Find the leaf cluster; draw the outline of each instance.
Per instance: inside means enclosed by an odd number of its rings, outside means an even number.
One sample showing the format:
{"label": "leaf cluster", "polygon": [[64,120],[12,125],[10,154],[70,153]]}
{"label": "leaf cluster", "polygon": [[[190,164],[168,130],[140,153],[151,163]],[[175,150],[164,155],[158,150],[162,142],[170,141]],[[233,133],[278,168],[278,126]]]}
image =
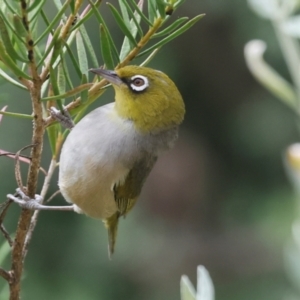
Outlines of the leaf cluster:
{"label": "leaf cluster", "polygon": [[[172,14],[185,0],[151,0],[147,1],[123,0],[118,0],[118,7],[110,3],[107,4],[114,19],[117,25],[124,35],[122,46],[118,49],[105,19],[101,12],[101,0],[89,0],[87,5],[81,0],[54,0],[55,17],[51,20],[49,14],[48,1],[44,0],[27,1],[23,0],[19,1],[4,0],[1,4],[0,11],[0,77],[17,87],[28,90],[31,82],[39,77],[42,82],[41,97],[46,125],[53,123],[47,112],[50,106],[56,106],[62,110],[64,105],[75,117],[75,122],[81,118],[86,108],[102,94],[108,84],[104,80],[100,81],[96,78],[90,83],[88,69],[99,67],[99,60],[85,24],[88,19],[95,18],[99,24],[99,39],[102,58],[105,68],[116,69],[126,65],[138,57],[145,57],[145,61],[141,64],[146,65],[157,53],[160,48],[182,34],[203,17],[203,15],[199,15],[191,19],[185,16],[172,21]],[[65,134],[59,125],[48,127],[48,134],[53,154],[55,157]],[[18,117],[31,117],[21,114],[13,114]],[[9,115],[9,111],[2,113]]]}

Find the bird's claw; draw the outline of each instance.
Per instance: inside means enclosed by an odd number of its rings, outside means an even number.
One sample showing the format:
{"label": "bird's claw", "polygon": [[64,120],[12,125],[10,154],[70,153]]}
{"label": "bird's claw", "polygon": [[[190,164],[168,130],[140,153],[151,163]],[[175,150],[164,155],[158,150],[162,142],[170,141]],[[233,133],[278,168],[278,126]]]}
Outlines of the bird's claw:
{"label": "bird's claw", "polygon": [[7,198],[18,204],[19,204],[20,207],[26,209],[34,210],[38,209],[41,204],[43,201],[43,197],[37,194],[36,194],[34,199],[32,199],[25,194],[20,188],[18,188],[16,189],[16,193],[15,195],[9,194],[8,193]]}
{"label": "bird's claw", "polygon": [[49,111],[52,118],[53,118],[59,122],[65,127],[69,129],[72,129],[75,125],[67,109],[64,108],[63,111],[61,111],[54,107],[50,107]]}

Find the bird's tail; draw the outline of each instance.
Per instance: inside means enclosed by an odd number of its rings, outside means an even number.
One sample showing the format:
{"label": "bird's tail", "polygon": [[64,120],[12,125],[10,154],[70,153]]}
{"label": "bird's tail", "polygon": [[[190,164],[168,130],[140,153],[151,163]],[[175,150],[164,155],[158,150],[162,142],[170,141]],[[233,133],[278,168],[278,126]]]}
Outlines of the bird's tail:
{"label": "bird's tail", "polygon": [[118,223],[120,215],[120,214],[121,213],[117,212],[107,219],[104,220],[105,227],[107,228],[108,234],[108,245],[109,257],[111,260],[112,255],[114,252],[115,245],[118,227]]}

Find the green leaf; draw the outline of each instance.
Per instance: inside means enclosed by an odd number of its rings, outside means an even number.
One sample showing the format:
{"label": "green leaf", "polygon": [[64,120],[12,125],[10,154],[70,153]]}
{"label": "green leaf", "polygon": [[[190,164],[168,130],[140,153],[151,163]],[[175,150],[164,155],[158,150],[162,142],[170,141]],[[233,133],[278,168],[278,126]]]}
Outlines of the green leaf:
{"label": "green leaf", "polygon": [[[136,11],[141,17],[145,23],[146,23],[151,27],[153,26],[153,22],[149,22],[151,21],[149,20],[148,19],[143,13],[139,7],[134,0],[129,0],[132,4],[134,7]],[[123,0],[125,1],[127,0]]]}
{"label": "green leaf", "polygon": [[112,4],[108,3],[107,3],[118,25],[125,35],[129,39],[131,43],[136,46],[137,44],[137,43],[131,33],[129,29],[126,25],[121,16],[117,10]]}
{"label": "green leaf", "polygon": [[140,65],[140,66],[144,66],[148,65],[151,60],[153,59],[160,49],[161,48],[156,48],[156,49],[152,51],[152,52]]}
{"label": "green leaf", "polygon": [[[51,85],[54,95],[60,95],[60,91],[58,85],[57,77],[56,76],[55,71],[50,65],[49,71],[50,75],[50,79]],[[63,106],[61,98],[60,98],[56,100],[56,102],[60,110],[63,111]]]}
{"label": "green leaf", "polygon": [[55,156],[56,156],[56,143],[58,134],[60,130],[60,126],[59,124],[55,124],[52,126],[47,127],[47,133],[50,146],[52,155]]}
{"label": "green leaf", "polygon": [[[67,1],[66,1],[59,11],[55,16],[49,25],[44,31],[35,41],[35,45],[37,45],[46,35],[50,33],[55,26],[55,25],[61,18],[64,13],[68,7],[69,1],[71,0]],[[56,3],[56,1],[60,2],[59,0],[55,0]],[[59,25],[58,27],[60,27]]]}
{"label": "green leaf", "polygon": [[27,9],[27,11],[28,13],[34,10],[42,5],[43,7],[43,4],[47,1],[45,0],[35,0],[35,1],[30,3],[30,5]]}
{"label": "green leaf", "polygon": [[70,2],[70,6],[72,14],[74,15],[75,9],[75,0],[71,0]]}
{"label": "green leaf", "polygon": [[[129,11],[130,11],[132,16],[133,16],[133,20],[130,21],[129,26],[130,24],[130,29],[133,36],[136,37],[138,29],[139,27],[139,31],[143,31],[142,30],[139,25],[139,24],[141,20],[141,16],[135,10],[134,14],[131,10],[131,9],[127,3],[126,0],[120,0],[123,1],[125,6],[128,7]],[[133,46],[132,44],[127,37],[125,37],[121,48],[120,55],[120,60],[122,61],[133,48]],[[142,8],[143,1],[140,1],[139,4]],[[140,32],[141,36],[143,36],[143,32]]]}
{"label": "green leaf", "polygon": [[20,37],[25,37],[27,36],[27,32],[21,19],[18,15],[14,14],[13,17],[13,25],[16,31]]}
{"label": "green leaf", "polygon": [[32,78],[21,70],[15,63],[7,53],[3,44],[1,40],[0,42],[0,57],[3,63],[18,77],[25,78],[31,80]]}
{"label": "green leaf", "polygon": [[28,62],[28,59],[26,59],[20,56],[15,50],[12,44],[8,31],[4,22],[1,16],[0,17],[0,32],[2,41],[7,52],[13,60],[18,60],[24,62]]}
{"label": "green leaf", "polygon": [[101,47],[101,51],[104,62],[107,69],[114,69],[115,64],[114,63],[111,53],[112,53],[111,48],[111,44],[110,46],[108,35],[105,27],[101,24],[100,25],[100,35]]}
{"label": "green leaf", "polygon": [[72,62],[72,64],[79,78],[81,78],[82,74],[81,73],[80,67],[75,56],[72,51],[70,47],[66,42],[64,45],[66,48],[70,58]]}
{"label": "green leaf", "polygon": [[23,85],[18,82],[11,77],[0,68],[0,76],[4,78],[7,81],[19,88],[27,90],[27,88]]}
{"label": "green leaf", "polygon": [[76,40],[77,54],[79,63],[79,67],[82,75],[83,73],[88,79],[88,61],[86,52],[82,37],[80,31],[77,31],[76,34]]}
{"label": "green leaf", "polygon": [[14,14],[19,14],[20,12],[20,7],[19,3],[18,3],[15,1],[8,0],[4,0],[5,3],[7,8]]}
{"label": "green leaf", "polygon": [[186,23],[181,27],[175,31],[167,37],[147,49],[139,54],[137,57],[139,57],[148,53],[152,51],[156,48],[160,47],[166,44],[177,37],[178,36],[182,34],[190,28],[197,22],[205,16],[205,14],[202,14],[195,17]]}
{"label": "green leaf", "polygon": [[[53,0],[53,1],[56,6],[58,11],[60,11],[61,10],[63,6],[61,0]],[[71,0],[65,2],[69,3],[68,4],[69,6],[70,1],[73,1]]]}
{"label": "green leaf", "polygon": [[97,19],[99,23],[103,25],[105,29],[110,45],[111,51],[112,49],[112,54],[114,58],[117,62],[118,64],[120,61],[118,51],[112,38],[109,31],[107,26],[99,11],[94,3],[90,0],[88,0]]}
{"label": "green leaf", "polygon": [[[139,34],[142,38],[143,34],[143,31],[140,25],[141,20],[141,16],[136,12],[133,12],[131,8],[126,1],[127,0],[123,0],[126,6],[131,17],[131,19],[128,25],[128,27],[130,30],[133,37],[136,38],[137,32],[139,32]],[[143,1],[140,1],[140,3],[143,3]]]}
{"label": "green leaf", "polygon": [[[62,25],[60,25],[56,30],[53,35],[52,37],[51,33],[48,37],[48,40],[46,44],[46,48],[44,53],[42,57],[39,61],[37,65],[38,67],[42,64],[49,60],[48,57],[51,51],[53,51],[54,46],[57,42],[58,41],[60,32]],[[49,42],[50,39],[50,44]]]}
{"label": "green leaf", "polygon": [[31,22],[39,15],[47,0],[37,0],[39,1],[35,1],[29,8],[29,10],[27,10],[29,14],[29,19]]}
{"label": "green leaf", "polygon": [[186,0],[179,0],[175,2],[174,5],[174,9],[176,9],[183,4]]}
{"label": "green leaf", "polygon": [[162,19],[164,19],[166,17],[166,13],[165,10],[166,6],[164,0],[156,0],[156,3],[158,11]]}
{"label": "green leaf", "polygon": [[[66,80],[62,61],[58,64],[57,71],[57,81],[59,92],[59,94],[64,94],[66,90]],[[63,101],[63,98],[62,99]]]}
{"label": "green leaf", "polygon": [[9,22],[7,17],[5,16],[5,12],[1,10],[0,11],[0,15],[4,21],[6,25],[12,33],[14,36],[14,37],[18,38],[21,42],[25,44],[25,41],[23,39],[15,30],[11,23]]}
{"label": "green leaf", "polygon": [[123,0],[118,0],[121,11],[123,19],[126,25],[126,26],[130,27],[130,21],[129,17],[128,10],[127,2]]}
{"label": "green leaf", "polygon": [[165,35],[169,34],[175,30],[177,28],[183,23],[187,21],[190,18],[186,17],[181,17],[183,18],[180,18],[175,21],[170,25],[166,28],[154,34],[151,38],[159,38]]}
{"label": "green leaf", "polygon": [[89,37],[87,32],[84,26],[85,25],[83,25],[79,27],[80,32],[84,42],[87,50],[90,56],[92,61],[93,67],[98,67],[99,65],[99,61],[98,63],[97,57],[95,53],[94,48]]}
{"label": "green leaf", "polygon": [[[88,99],[88,91],[89,90],[85,89],[81,92],[81,101],[82,103],[86,103]],[[88,81],[86,74],[82,74],[81,84],[83,85],[87,83]]]}
{"label": "green leaf", "polygon": [[84,90],[87,90],[92,87],[93,84],[89,83],[81,85],[80,85],[71,90],[66,92],[66,93],[59,95],[46,97],[41,99],[41,101],[48,101],[55,100],[63,98],[68,98],[72,96],[76,95]]}
{"label": "green leaf", "polygon": [[156,8],[156,0],[148,0],[148,18],[151,24],[152,22],[152,25],[157,17]]}
{"label": "green leaf", "polygon": [[[73,89],[73,86],[72,81],[70,77],[70,76],[66,63],[64,55],[61,55],[61,64],[63,71],[66,83],[66,85],[67,85],[69,89]],[[67,97],[62,97],[65,98]]]}

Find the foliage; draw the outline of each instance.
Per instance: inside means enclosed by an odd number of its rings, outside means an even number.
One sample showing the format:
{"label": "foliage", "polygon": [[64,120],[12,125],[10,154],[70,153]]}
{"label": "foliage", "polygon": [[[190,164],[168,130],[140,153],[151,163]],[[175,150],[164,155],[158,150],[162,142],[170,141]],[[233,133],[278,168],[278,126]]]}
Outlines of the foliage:
{"label": "foliage", "polygon": [[[58,165],[57,159],[67,131],[54,121],[49,112],[50,107],[57,106],[63,114],[65,109],[70,112],[76,123],[80,120],[88,106],[101,96],[108,86],[105,79],[90,78],[89,69],[97,67],[102,63],[104,68],[118,69],[141,57],[145,59],[142,65],[146,65],[158,53],[159,49],[192,27],[204,15],[199,15],[189,20],[186,16],[172,21],[172,14],[185,0],[148,0],[146,9],[143,0],[137,3],[133,0],[118,0],[119,8],[109,2],[107,4],[115,23],[125,36],[120,50],[101,12],[101,0],[92,1],[72,0],[54,0],[52,4],[45,0],[28,1],[24,0],[17,1],[3,0],[0,5],[0,76],[13,87],[22,89],[27,92],[32,105],[32,114],[25,114],[21,111],[16,113],[11,112],[5,107],[0,111],[1,115],[32,120],[33,127],[31,144],[13,154],[1,149],[0,155],[15,159],[15,176],[18,187],[32,200],[37,192],[45,200],[52,176]],[[19,299],[21,278],[23,270],[23,265],[31,238],[38,219],[38,211],[22,210],[14,238],[12,238],[2,223],[12,202],[8,199],[2,206],[0,217],[1,229],[11,248],[11,271],[0,269],[0,275],[7,280],[10,290],[10,299]],[[89,21],[96,21],[99,27],[101,62],[96,52],[94,43],[85,25]],[[52,158],[47,171],[43,170],[40,163],[43,150],[43,134],[47,135],[52,153]],[[26,162],[29,167],[25,185],[21,176],[20,161]],[[39,172],[44,173],[44,183],[41,191],[36,191]],[[24,156],[21,152],[29,148],[31,152],[29,156]],[[51,16],[52,5],[56,11],[54,17]]]}

